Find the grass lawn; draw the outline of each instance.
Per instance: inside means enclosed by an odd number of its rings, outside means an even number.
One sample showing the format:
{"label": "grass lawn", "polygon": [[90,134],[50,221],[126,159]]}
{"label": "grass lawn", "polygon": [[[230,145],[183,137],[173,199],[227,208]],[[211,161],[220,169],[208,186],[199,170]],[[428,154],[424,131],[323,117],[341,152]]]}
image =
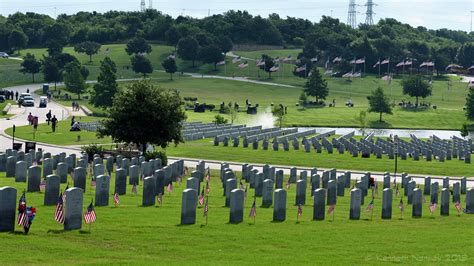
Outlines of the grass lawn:
{"label": "grass lawn", "polygon": [[[406,206],[404,216],[401,220],[397,196],[393,201],[393,216],[391,220],[381,220],[381,193],[375,196],[375,206],[372,221],[370,212],[363,211],[370,200],[366,197],[359,221],[349,221],[349,189],[345,189],[345,197],[339,197],[335,210],[334,221],[328,214],[325,221],[312,221],[312,202],[309,189],[306,194],[306,204],[297,224],[297,207],[293,205],[295,198],[295,185],[291,186],[287,196],[287,221],[279,223],[272,222],[273,208],[260,208],[261,198],[257,198],[257,215],[255,225],[248,215],[252,204],[253,188],[249,191],[244,210],[244,222],[239,224],[228,224],[230,209],[223,207],[225,201],[217,171],[212,172],[208,225],[204,225],[203,208],[198,206],[195,225],[180,226],[181,194],[186,185],[175,185],[174,192],[165,194],[162,207],[141,207],[142,183],[138,187],[138,195],[131,195],[131,186],[127,186],[127,195],[120,197],[121,205],[117,208],[113,207],[112,193],[109,198],[110,207],[95,207],[97,220],[90,229],[84,222],[82,230],[64,232],[62,225],[53,220],[55,206],[43,206],[43,193],[26,193],[27,205],[37,207],[37,214],[28,236],[21,234],[22,230],[17,226],[15,233],[1,233],[2,264],[16,264],[20,261],[29,264],[149,264],[151,260],[167,265],[199,264],[214,265],[253,265],[257,264],[272,265],[285,263],[296,264],[310,264],[315,261],[321,264],[367,264],[378,265],[382,263],[441,264],[452,262],[469,265],[474,264],[472,241],[474,215],[457,216],[454,206],[450,205],[451,216],[443,217],[439,215],[439,208],[431,217],[428,211],[428,203],[423,204],[423,218],[411,218],[411,206]],[[0,173],[0,186],[11,186],[18,189],[18,198],[26,183],[17,183]],[[85,209],[94,197],[94,191],[88,181],[83,203]],[[17,252],[20,245],[27,253]],[[432,247],[442,247],[441,251],[435,251]],[[110,188],[115,187],[112,178]]]}
{"label": "grass lawn", "polygon": [[[112,142],[110,138],[97,139],[95,132],[80,131],[80,132],[70,132],[70,120],[59,121],[58,126],[55,133],[52,133],[51,125],[50,127],[45,123],[39,124],[34,138],[33,135],[33,126],[22,126],[16,128],[15,137],[22,139],[29,140],[33,140],[39,142],[55,144],[60,145],[82,145],[94,143],[99,144]],[[79,122],[85,122],[96,121],[98,118],[88,117],[77,117]],[[5,130],[6,134],[12,135],[13,131],[11,127]],[[80,136],[80,141],[76,141],[78,136]]]}
{"label": "grass lawn", "polygon": [[[369,158],[353,157],[347,153],[339,155],[336,150],[333,154],[328,154],[325,150],[319,155],[312,149],[310,153],[306,153],[302,148],[296,152],[291,146],[290,151],[286,152],[280,147],[279,151],[267,150],[263,150],[260,141],[259,150],[253,150],[251,146],[243,149],[242,144],[238,148],[219,146],[214,146],[211,138],[198,141],[193,141],[181,144],[177,147],[171,146],[166,150],[169,156],[189,158],[201,158],[224,161],[242,162],[243,163],[249,162],[265,164],[284,165],[314,167],[359,170],[365,171],[390,172],[394,172],[394,160],[389,160],[385,154],[382,159],[376,159],[374,155]],[[421,158],[419,162],[409,158],[406,160],[398,160],[398,173],[405,172],[415,174],[435,175],[444,176],[472,176],[472,165],[456,159],[449,161],[441,162],[434,160],[428,163]]]}

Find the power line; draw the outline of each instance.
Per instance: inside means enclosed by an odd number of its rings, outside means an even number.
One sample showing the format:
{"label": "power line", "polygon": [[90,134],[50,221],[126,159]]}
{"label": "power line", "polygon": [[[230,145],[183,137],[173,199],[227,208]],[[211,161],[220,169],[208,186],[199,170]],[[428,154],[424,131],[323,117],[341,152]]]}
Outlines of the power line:
{"label": "power line", "polygon": [[355,29],[357,27],[356,16],[357,10],[356,12],[356,7],[355,0],[350,0],[349,5],[348,15],[347,24],[353,28]]}
{"label": "power line", "polygon": [[366,22],[364,22],[368,25],[372,25],[374,24],[373,19],[373,15],[375,15],[374,10],[373,12],[373,8],[376,4],[371,0],[368,0],[366,4],[367,8],[366,17]]}

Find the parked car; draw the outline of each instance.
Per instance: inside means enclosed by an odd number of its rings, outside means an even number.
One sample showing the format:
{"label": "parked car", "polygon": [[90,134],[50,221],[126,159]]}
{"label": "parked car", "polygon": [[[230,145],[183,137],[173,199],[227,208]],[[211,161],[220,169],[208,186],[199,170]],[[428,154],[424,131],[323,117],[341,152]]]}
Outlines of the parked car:
{"label": "parked car", "polygon": [[40,99],[39,104],[39,108],[46,108],[47,106],[47,104],[48,100],[46,96],[41,96]]}
{"label": "parked car", "polygon": [[4,58],[8,59],[9,57],[9,55],[8,54],[4,52],[0,52],[0,57],[2,58]]}
{"label": "parked car", "polygon": [[25,107],[34,107],[34,101],[33,97],[29,96],[24,96],[22,100],[21,105]]}

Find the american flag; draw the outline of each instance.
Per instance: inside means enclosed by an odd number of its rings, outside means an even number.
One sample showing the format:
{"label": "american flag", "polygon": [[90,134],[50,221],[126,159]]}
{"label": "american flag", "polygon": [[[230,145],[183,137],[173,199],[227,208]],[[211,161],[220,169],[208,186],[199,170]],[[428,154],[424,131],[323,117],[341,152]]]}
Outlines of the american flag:
{"label": "american flag", "polygon": [[429,208],[431,214],[433,214],[435,211],[437,206],[436,201],[435,203],[434,201],[430,203]]}
{"label": "american flag", "polygon": [[332,214],[334,212],[335,208],[335,204],[331,204],[328,209],[327,213],[330,214]]}
{"label": "american flag", "polygon": [[248,67],[249,65],[247,61],[245,61],[245,62],[238,65],[238,67],[242,69]]}
{"label": "american flag", "polygon": [[244,183],[243,185],[242,180],[240,180],[240,189],[242,189],[243,191],[244,187]]}
{"label": "american flag", "polygon": [[173,190],[173,187],[172,182],[170,182],[167,187],[167,190],[170,194]]}
{"label": "american flag", "polygon": [[374,206],[374,200],[373,197],[370,203],[369,203],[365,210],[368,211],[369,211],[373,210]]}
{"label": "american flag", "polygon": [[279,66],[277,65],[274,66],[269,69],[270,72],[275,72],[279,70]]}
{"label": "american flag", "polygon": [[61,193],[58,199],[55,212],[55,217],[54,217],[56,221],[62,224],[64,223],[64,219],[65,219],[64,215],[63,194]]}
{"label": "american flag", "polygon": [[179,186],[180,185],[181,185],[182,180],[181,177],[177,177],[176,180]]}
{"label": "american flag", "polygon": [[250,218],[255,218],[256,216],[256,201],[255,198],[251,208],[249,215]]}
{"label": "american flag", "polygon": [[210,173],[210,169],[208,166],[206,176],[206,180],[207,182],[210,181],[211,177]]}
{"label": "american flag", "polygon": [[208,196],[210,192],[210,188],[209,183],[210,182],[206,181],[206,185],[205,189],[206,193],[206,196]]}
{"label": "american flag", "polygon": [[217,66],[224,65],[226,64],[226,61],[224,60],[216,63]]}
{"label": "american flag", "polygon": [[120,201],[118,193],[115,193],[113,199],[114,197],[114,203],[116,206],[120,205]]}
{"label": "american flag", "polygon": [[342,57],[337,57],[333,59],[333,63],[337,63],[342,61]]}
{"label": "american flag", "polygon": [[395,189],[396,185],[396,178],[395,176],[393,183],[393,186]]}
{"label": "american flag", "polygon": [[91,181],[91,185],[94,189],[96,186],[96,180],[92,179]]}
{"label": "american flag", "polygon": [[299,216],[299,218],[302,214],[303,210],[302,209],[302,205],[300,204],[298,205],[297,216]]}
{"label": "american flag", "polygon": [[399,188],[397,184],[396,189],[396,193],[395,191],[397,197],[398,195],[399,197],[400,193]]}
{"label": "american flag", "polygon": [[29,220],[27,212],[25,191],[23,193],[19,200],[18,211],[18,217],[17,224],[26,227],[30,226],[29,225]]}
{"label": "american flag", "polygon": [[236,57],[231,61],[234,63],[236,63],[241,61],[241,57],[239,56],[237,57]]}
{"label": "american flag", "polygon": [[257,59],[256,66],[265,66],[265,60],[263,59],[259,59],[258,61]]}
{"label": "american flag", "polygon": [[454,205],[458,212],[458,214],[460,214],[462,210],[462,208],[460,202],[461,201],[456,201]]}
{"label": "american flag", "polygon": [[132,187],[132,193],[136,195],[137,193],[137,187],[135,183],[134,183]]}
{"label": "american flag", "polygon": [[402,198],[401,197],[398,208],[403,212],[404,210],[404,206]]}
{"label": "american flag", "polygon": [[199,196],[199,204],[201,207],[204,203],[204,186]]}
{"label": "american flag", "polygon": [[388,64],[390,63],[390,59],[386,59],[384,60],[380,63],[381,65]]}
{"label": "american flag", "polygon": [[355,62],[355,64],[365,64],[365,58],[360,58],[362,59],[357,59]]}
{"label": "american flag", "polygon": [[42,181],[41,179],[40,186],[40,190],[45,190],[46,184],[44,178]]}
{"label": "american flag", "polygon": [[290,185],[291,185],[290,179],[289,178],[286,185],[286,189],[289,190],[290,189]]}
{"label": "american flag", "polygon": [[157,201],[161,206],[162,202],[162,193],[159,193],[157,197]]}
{"label": "american flag", "polygon": [[373,68],[375,68],[380,65],[380,60],[376,62],[373,66]]}
{"label": "american flag", "polygon": [[86,224],[89,224],[95,222],[96,218],[96,216],[92,202],[91,202],[86,211],[84,214],[84,219]]}
{"label": "american flag", "polygon": [[375,194],[378,195],[378,189],[379,191],[378,185],[377,181],[376,183],[375,181]]}
{"label": "american flag", "polygon": [[299,73],[300,72],[306,71],[306,65],[303,65],[303,66],[296,68],[296,70],[295,71]]}
{"label": "american flag", "polygon": [[209,209],[208,200],[208,199],[207,197],[205,204],[203,212],[203,216],[206,217],[207,217]]}

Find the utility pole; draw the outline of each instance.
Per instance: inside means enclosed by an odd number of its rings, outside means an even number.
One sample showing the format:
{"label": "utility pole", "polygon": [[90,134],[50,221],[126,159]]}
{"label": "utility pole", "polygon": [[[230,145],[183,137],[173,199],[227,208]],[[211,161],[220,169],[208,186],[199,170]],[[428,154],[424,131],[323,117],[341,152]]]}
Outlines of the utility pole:
{"label": "utility pole", "polygon": [[350,0],[349,5],[348,15],[347,24],[351,27],[355,29],[357,27],[356,16],[356,7],[355,0]]}
{"label": "utility pole", "polygon": [[373,19],[373,15],[375,15],[374,10],[373,12],[373,8],[376,4],[371,0],[368,0],[365,6],[367,7],[366,16],[366,22],[364,22],[368,25],[372,25],[374,24]]}

